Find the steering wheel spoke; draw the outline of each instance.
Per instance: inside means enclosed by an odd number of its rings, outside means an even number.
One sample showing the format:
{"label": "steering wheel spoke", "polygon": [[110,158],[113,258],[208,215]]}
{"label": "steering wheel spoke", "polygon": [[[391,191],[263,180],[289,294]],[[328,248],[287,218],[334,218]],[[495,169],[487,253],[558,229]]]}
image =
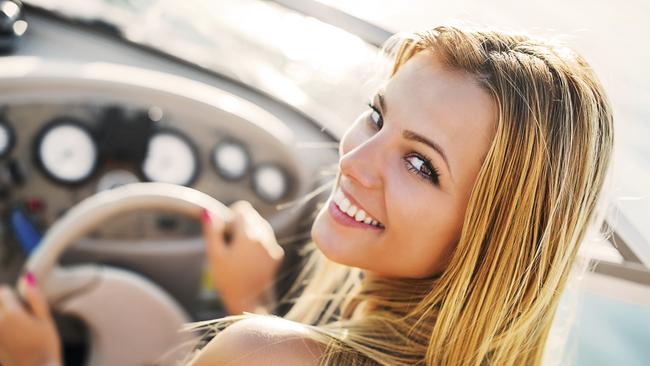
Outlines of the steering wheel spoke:
{"label": "steering wheel spoke", "polygon": [[102,266],[91,264],[85,264],[71,267],[54,267],[48,277],[43,279],[41,286],[50,304],[55,307],[62,301],[68,298],[76,296],[91,289],[98,284],[101,278]]}
{"label": "steering wheel spoke", "polygon": [[179,332],[183,324],[191,320],[172,297],[151,281],[136,273],[121,269],[90,264],[63,267],[57,266],[58,260],[65,250],[106,220],[131,212],[155,209],[170,211],[198,218],[203,209],[208,209],[226,221],[230,220],[230,211],[226,206],[208,195],[187,187],[161,183],[135,183],[99,193],[86,199],[71,209],[46,233],[39,246],[29,258],[25,270],[33,273],[42,285],[49,303],[61,312],[77,316],[90,328],[90,354],[88,366],[162,364],[173,363],[179,353],[186,352],[190,335]]}

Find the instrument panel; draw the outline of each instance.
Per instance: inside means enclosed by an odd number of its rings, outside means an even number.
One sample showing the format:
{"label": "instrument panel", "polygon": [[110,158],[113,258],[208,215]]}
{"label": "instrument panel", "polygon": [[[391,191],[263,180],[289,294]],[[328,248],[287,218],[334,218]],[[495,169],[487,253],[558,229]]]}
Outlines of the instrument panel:
{"label": "instrument panel", "polygon": [[[7,105],[0,112],[0,187],[11,200],[3,205],[7,209],[23,207],[41,230],[45,230],[70,208],[84,198],[100,191],[131,183],[145,181],[158,181],[194,187],[218,198],[227,204],[238,199],[248,199],[261,211],[272,217],[277,213],[276,205],[297,198],[297,182],[301,177],[283,153],[270,149],[276,142],[257,146],[245,143],[255,136],[223,130],[217,123],[208,124],[187,120],[158,106],[126,105],[95,103],[72,104],[41,102]],[[199,224],[193,220],[170,214],[153,212],[118,218],[106,224],[92,235],[98,239],[170,239],[200,235]]]}

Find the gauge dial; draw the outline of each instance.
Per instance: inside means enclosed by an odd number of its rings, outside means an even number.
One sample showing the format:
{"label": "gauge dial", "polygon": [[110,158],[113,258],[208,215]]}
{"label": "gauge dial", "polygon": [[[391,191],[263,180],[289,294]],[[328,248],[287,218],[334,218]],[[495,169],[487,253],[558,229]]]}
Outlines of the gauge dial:
{"label": "gauge dial", "polygon": [[253,174],[253,183],[254,189],[259,196],[266,201],[271,202],[276,202],[283,198],[288,191],[288,180],[286,175],[279,167],[272,165],[261,165],[256,168]]}
{"label": "gauge dial", "polygon": [[246,150],[242,144],[234,141],[223,141],[216,146],[213,152],[212,161],[219,175],[228,180],[234,180],[242,178],[247,172],[250,165],[250,158]]}
{"label": "gauge dial", "polygon": [[152,181],[169,183],[181,185],[190,185],[196,177],[198,173],[198,159],[194,149],[188,139],[176,132],[165,131],[154,134],[149,141],[147,154],[142,167],[143,174],[146,179]]}
{"label": "gauge dial", "polygon": [[140,182],[136,175],[128,171],[124,170],[112,170],[102,175],[97,184],[97,192],[99,192],[116,188],[125,185]]}
{"label": "gauge dial", "polygon": [[8,156],[12,149],[14,145],[15,140],[14,139],[14,134],[13,129],[9,123],[5,120],[0,119],[0,158]]}
{"label": "gauge dial", "polygon": [[41,167],[48,176],[63,183],[79,183],[89,178],[97,167],[98,149],[89,131],[80,123],[70,120],[58,120],[45,127],[37,141],[36,154]]}

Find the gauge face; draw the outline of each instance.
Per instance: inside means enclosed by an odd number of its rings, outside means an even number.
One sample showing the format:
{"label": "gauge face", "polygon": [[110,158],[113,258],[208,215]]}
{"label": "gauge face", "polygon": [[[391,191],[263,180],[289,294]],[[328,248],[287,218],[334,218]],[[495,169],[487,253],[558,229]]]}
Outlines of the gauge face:
{"label": "gauge face", "polygon": [[142,167],[142,172],[147,180],[182,185],[190,185],[198,173],[198,160],[195,152],[189,141],[182,136],[178,134],[170,132],[159,132],[152,136],[149,141],[147,154]]}
{"label": "gauge face", "polygon": [[288,179],[284,172],[278,167],[271,165],[263,165],[256,168],[253,177],[253,183],[256,193],[263,199],[269,202],[277,202],[285,196],[288,190]]}
{"label": "gauge face", "polygon": [[244,147],[239,143],[232,141],[224,141],[217,145],[214,150],[212,159],[215,167],[220,176],[226,179],[233,180],[242,178],[246,173],[250,164],[250,158]]}
{"label": "gauge face", "polygon": [[13,130],[9,123],[3,120],[0,120],[0,158],[6,156],[10,153],[12,148],[14,144],[14,135]]}
{"label": "gauge face", "polygon": [[99,192],[112,189],[129,184],[139,182],[139,180],[136,175],[128,171],[124,170],[111,170],[102,175],[97,184],[97,192]]}
{"label": "gauge face", "polygon": [[55,179],[65,183],[78,183],[83,181],[90,177],[95,169],[97,161],[97,147],[90,133],[83,127],[79,124],[71,122],[58,122],[48,126],[42,134],[37,145],[37,157],[40,162],[42,167],[46,174]]}

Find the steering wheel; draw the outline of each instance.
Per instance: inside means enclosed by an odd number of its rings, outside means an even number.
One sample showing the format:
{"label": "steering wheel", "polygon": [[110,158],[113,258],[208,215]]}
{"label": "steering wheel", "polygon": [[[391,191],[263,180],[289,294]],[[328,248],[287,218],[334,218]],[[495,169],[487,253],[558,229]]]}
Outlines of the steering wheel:
{"label": "steering wheel", "polygon": [[230,211],[226,206],[208,195],[190,188],[162,183],[135,183],[98,193],[84,200],[71,209],[48,230],[40,244],[27,261],[24,270],[32,272],[41,286],[50,305],[61,313],[72,315],[82,320],[89,328],[90,344],[87,366],[141,365],[174,363],[183,352],[187,353],[190,335],[179,332],[182,325],[190,320],[188,316],[172,297],[147,278],[132,272],[112,267],[88,264],[65,267],[58,266],[57,262],[62,253],[79,239],[106,221],[129,212],[156,209],[175,212],[198,218],[202,210],[206,209],[226,221],[230,219]]}

